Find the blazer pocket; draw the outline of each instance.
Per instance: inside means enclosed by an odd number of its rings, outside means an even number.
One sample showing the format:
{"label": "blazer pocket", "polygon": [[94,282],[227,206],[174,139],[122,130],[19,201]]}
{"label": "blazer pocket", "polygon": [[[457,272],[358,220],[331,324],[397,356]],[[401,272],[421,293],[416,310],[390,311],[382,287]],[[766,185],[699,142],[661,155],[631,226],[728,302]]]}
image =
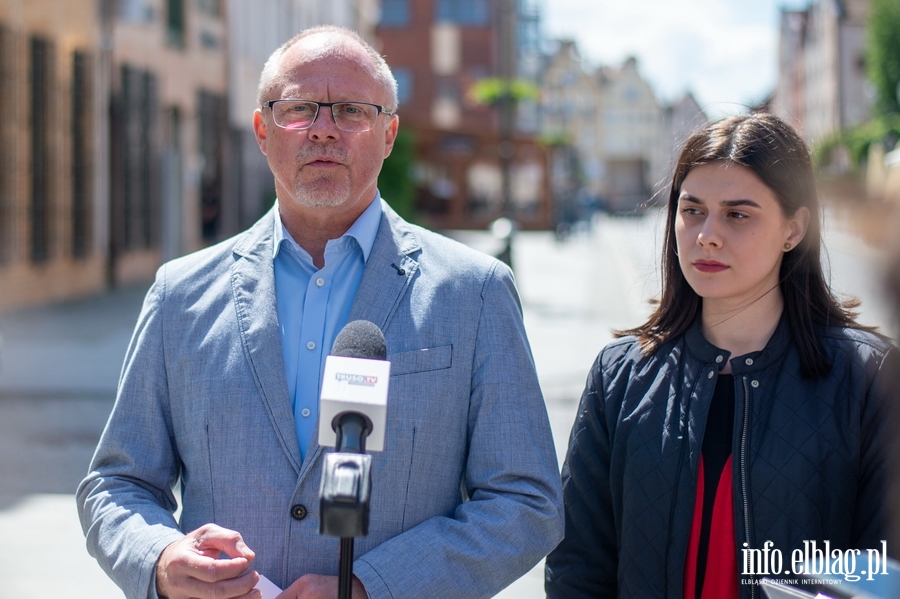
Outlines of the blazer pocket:
{"label": "blazer pocket", "polygon": [[388,355],[387,359],[391,364],[391,376],[404,375],[450,368],[452,364],[452,345],[421,349]]}

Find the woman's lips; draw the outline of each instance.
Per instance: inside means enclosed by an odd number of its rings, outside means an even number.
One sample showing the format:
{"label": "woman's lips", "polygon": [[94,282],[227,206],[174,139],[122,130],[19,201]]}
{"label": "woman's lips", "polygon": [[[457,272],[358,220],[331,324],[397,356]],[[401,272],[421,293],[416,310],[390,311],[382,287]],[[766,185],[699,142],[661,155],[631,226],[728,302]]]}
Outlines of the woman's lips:
{"label": "woman's lips", "polygon": [[698,260],[693,263],[694,267],[701,272],[708,273],[714,273],[723,271],[729,268],[727,265],[714,261]]}

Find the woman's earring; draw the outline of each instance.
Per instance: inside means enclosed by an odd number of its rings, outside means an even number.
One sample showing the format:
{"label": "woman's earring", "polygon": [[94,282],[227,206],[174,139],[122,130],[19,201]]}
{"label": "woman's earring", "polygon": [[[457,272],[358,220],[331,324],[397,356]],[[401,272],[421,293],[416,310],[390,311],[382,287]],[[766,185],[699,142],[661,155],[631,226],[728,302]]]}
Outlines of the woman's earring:
{"label": "woman's earring", "polygon": [[791,245],[789,242],[787,242],[784,244],[784,248],[786,251],[791,249],[792,246]]}

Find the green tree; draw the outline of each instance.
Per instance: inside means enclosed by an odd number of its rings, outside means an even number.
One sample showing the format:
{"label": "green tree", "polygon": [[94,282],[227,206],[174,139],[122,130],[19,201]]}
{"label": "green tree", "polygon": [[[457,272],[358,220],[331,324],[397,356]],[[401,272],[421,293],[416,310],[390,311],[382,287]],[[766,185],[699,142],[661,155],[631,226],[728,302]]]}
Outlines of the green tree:
{"label": "green tree", "polygon": [[871,0],[870,10],[867,28],[867,44],[866,59],[868,75],[876,90],[877,110],[884,115],[900,112],[900,104],[898,104],[898,85],[900,85],[900,0]]}
{"label": "green tree", "polygon": [[539,92],[538,88],[532,83],[523,79],[514,79],[507,82],[503,79],[498,77],[483,78],[472,85],[468,91],[468,96],[474,103],[486,106],[496,106],[508,96],[514,102],[537,99]]}
{"label": "green tree", "polygon": [[415,138],[413,132],[401,125],[390,156],[384,162],[378,180],[378,187],[383,197],[396,212],[406,220],[415,222],[415,206],[414,202],[415,186],[412,175],[415,149]]}

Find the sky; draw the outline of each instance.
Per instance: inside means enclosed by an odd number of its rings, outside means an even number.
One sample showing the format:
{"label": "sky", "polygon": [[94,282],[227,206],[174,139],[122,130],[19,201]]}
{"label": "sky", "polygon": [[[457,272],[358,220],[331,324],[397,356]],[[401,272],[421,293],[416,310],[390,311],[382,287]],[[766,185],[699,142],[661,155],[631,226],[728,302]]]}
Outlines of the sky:
{"label": "sky", "polygon": [[672,102],[690,90],[709,116],[714,118],[742,112],[747,106],[767,97],[774,88],[777,72],[778,25],[781,8],[796,9],[808,7],[809,0],[543,0],[541,11],[543,33],[546,37],[575,39],[582,56],[594,65],[620,66],[629,55],[637,58],[639,71],[655,90],[661,102]]}

